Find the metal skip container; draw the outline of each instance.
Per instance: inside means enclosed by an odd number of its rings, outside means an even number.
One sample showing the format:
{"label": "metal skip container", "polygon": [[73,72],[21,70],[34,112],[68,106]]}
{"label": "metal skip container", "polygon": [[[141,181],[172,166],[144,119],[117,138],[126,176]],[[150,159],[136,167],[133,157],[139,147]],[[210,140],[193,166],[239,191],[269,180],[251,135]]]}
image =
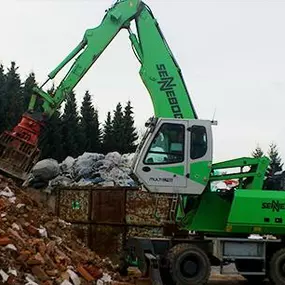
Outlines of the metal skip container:
{"label": "metal skip container", "polygon": [[73,186],[75,187],[60,187],[56,188],[57,201],[56,210],[58,216],[65,221],[70,222],[87,245],[100,255],[112,258],[121,252],[128,238],[137,236],[144,237],[162,237],[164,225],[168,218],[171,203],[168,195],[160,195],[148,193],[137,188],[85,186],[86,187]]}

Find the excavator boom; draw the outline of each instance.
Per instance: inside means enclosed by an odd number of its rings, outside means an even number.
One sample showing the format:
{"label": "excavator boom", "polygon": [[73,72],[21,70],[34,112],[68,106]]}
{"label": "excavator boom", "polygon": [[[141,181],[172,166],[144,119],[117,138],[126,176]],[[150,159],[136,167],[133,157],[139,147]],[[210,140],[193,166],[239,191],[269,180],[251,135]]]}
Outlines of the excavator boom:
{"label": "excavator boom", "polygon": [[[10,132],[3,133],[0,137],[0,170],[22,180],[26,178],[28,173],[39,157],[38,140],[42,126],[60,106],[116,36],[123,29],[128,30],[131,43],[136,56],[141,64],[140,75],[151,97],[153,103],[154,113],[157,118],[198,119],[191,101],[180,69],[164,37],[160,28],[149,7],[139,0],[119,0],[107,11],[100,25],[86,31],[82,40],[75,48],[48,76],[48,80],[40,87],[35,87],[30,102],[28,110],[23,116],[20,123]],[[48,81],[52,79],[76,56],[73,64],[53,94],[46,92],[43,88]],[[41,112],[36,111],[38,99],[43,100]],[[131,30],[130,25],[133,20],[136,24],[137,34]]]}

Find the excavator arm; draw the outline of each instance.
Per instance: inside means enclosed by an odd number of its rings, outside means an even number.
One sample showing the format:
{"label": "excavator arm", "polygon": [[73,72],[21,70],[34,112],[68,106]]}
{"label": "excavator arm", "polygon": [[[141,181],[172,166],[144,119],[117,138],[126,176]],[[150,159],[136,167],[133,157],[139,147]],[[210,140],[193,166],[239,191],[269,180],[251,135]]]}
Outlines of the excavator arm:
{"label": "excavator arm", "polygon": [[[179,67],[149,7],[139,0],[119,0],[107,11],[100,25],[95,28],[86,31],[82,40],[74,50],[48,75],[48,80],[40,87],[35,87],[27,112],[23,116],[19,124],[10,132],[4,132],[0,138],[0,170],[20,179],[24,179],[39,157],[39,150],[37,146],[41,128],[45,121],[50,118],[80,81],[116,36],[123,29],[127,29],[132,46],[136,56],[141,64],[140,75],[151,97],[154,109],[154,113],[157,118],[196,119],[197,116],[191,101]],[[48,81],[54,78],[75,57],[75,61],[53,94],[46,92],[43,88]],[[37,112],[35,106],[40,97],[43,102],[41,112]],[[136,25],[137,35],[131,30],[130,25],[133,20]]]}
{"label": "excavator arm", "polygon": [[74,57],[78,55],[72,66],[56,90],[53,96],[51,96],[42,89],[45,84],[40,88],[34,88],[35,92],[31,101],[29,108],[30,111],[33,110],[36,96],[40,96],[44,99],[43,110],[45,116],[50,117],[66,98],[68,95],[76,86],[104,51],[121,29],[130,27],[130,22],[140,10],[141,2],[137,0],[119,1],[112,7],[108,10],[103,20],[99,26],[95,28],[86,30],[83,39],[73,51],[48,75],[49,79],[45,83],[52,79],[61,71],[63,67],[71,61]]}
{"label": "excavator arm", "polygon": [[[79,44],[49,75],[49,79],[53,79],[64,66],[80,53],[71,68],[62,81],[55,92],[54,96],[51,96],[40,88],[36,88],[29,107],[30,112],[34,109],[35,100],[37,96],[41,96],[44,100],[43,106],[44,114],[50,117],[84,76],[115,37],[121,29],[128,29],[132,45],[137,58],[141,64],[140,75],[151,97],[153,103],[155,116],[169,118],[198,118],[191,101],[179,67],[162,33],[160,28],[149,7],[139,0],[128,0],[126,1],[118,1],[106,14],[101,24],[97,27],[86,31],[82,40]],[[130,30],[130,24],[133,19],[135,21],[137,29],[137,35]]]}

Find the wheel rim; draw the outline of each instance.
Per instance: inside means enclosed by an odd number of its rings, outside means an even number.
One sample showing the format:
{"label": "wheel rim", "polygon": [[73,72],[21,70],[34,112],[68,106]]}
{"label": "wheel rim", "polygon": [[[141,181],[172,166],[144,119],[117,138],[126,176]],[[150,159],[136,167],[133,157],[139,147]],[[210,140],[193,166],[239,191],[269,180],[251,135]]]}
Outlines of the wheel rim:
{"label": "wheel rim", "polygon": [[192,278],[198,275],[200,266],[200,263],[198,257],[193,255],[188,255],[181,261],[180,266],[180,271],[184,278]]}

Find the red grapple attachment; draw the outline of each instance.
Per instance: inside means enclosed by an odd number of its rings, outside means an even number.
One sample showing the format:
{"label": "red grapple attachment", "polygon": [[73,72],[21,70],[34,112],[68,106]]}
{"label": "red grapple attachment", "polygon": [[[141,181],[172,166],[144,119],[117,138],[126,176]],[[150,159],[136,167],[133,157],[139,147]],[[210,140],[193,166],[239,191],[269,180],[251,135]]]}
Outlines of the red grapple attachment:
{"label": "red grapple attachment", "polygon": [[32,168],[39,158],[40,152],[38,148],[38,138],[40,134],[42,123],[30,117],[29,115],[25,114],[22,118],[19,124],[10,132],[6,131],[0,135],[0,171],[1,171],[13,177],[25,181],[27,178],[28,174]]}

